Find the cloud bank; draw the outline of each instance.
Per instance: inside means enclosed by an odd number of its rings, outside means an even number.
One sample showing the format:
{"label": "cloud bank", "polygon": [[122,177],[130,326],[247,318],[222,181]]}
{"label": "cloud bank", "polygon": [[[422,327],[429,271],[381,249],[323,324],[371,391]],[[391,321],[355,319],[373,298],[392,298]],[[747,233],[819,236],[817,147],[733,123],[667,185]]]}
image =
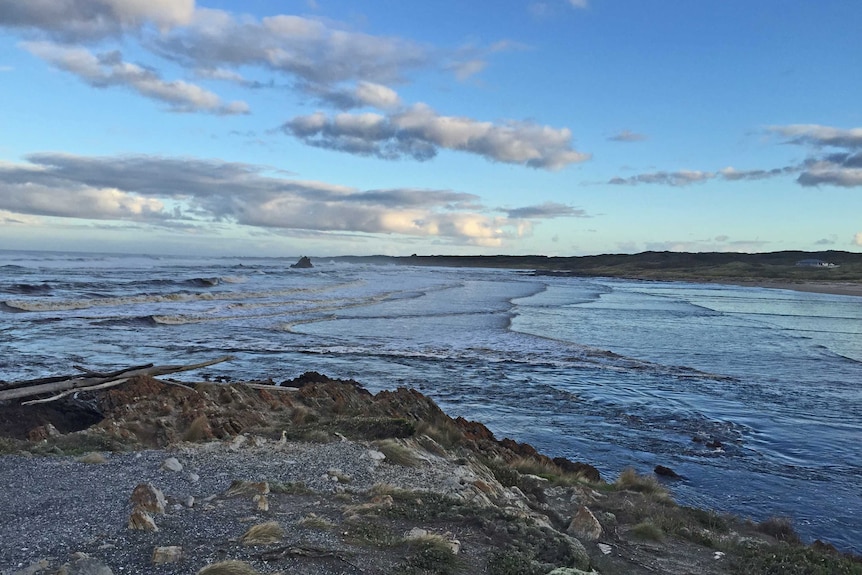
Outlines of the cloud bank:
{"label": "cloud bank", "polygon": [[437,237],[453,243],[494,247],[529,231],[532,221],[550,217],[581,216],[582,211],[554,204],[509,210],[507,215],[494,215],[496,211],[484,209],[476,195],[448,190],[425,190],[409,188],[362,190],[325,183],[268,176],[264,166],[201,159],[148,156],[89,157],[56,153],[42,153],[29,155],[26,163],[0,165],[0,213],[27,216],[48,216],[97,220],[114,220],[180,226],[220,222],[271,229],[404,235],[418,237]]}

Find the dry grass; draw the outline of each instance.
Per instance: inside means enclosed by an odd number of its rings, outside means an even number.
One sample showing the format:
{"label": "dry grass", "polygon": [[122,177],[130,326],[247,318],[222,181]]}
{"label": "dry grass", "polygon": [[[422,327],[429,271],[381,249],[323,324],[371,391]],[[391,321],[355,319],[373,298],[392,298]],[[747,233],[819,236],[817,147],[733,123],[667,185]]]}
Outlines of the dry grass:
{"label": "dry grass", "polygon": [[420,464],[420,460],[416,456],[413,450],[403,445],[396,440],[392,439],[387,439],[375,443],[375,447],[386,456],[384,462],[409,467],[416,467]]}
{"label": "dry grass", "polygon": [[631,529],[631,533],[640,538],[655,541],[661,541],[664,537],[664,533],[660,527],[649,521],[645,521],[634,525]]}
{"label": "dry grass", "polygon": [[313,513],[310,513],[299,520],[297,524],[305,528],[321,530],[331,530],[335,525],[334,523]]}
{"label": "dry grass", "polygon": [[756,529],[760,532],[770,536],[777,540],[795,544],[801,544],[801,540],[796,532],[791,519],[784,517],[771,517],[757,524]]}
{"label": "dry grass", "polygon": [[672,500],[669,492],[652,476],[640,475],[632,468],[626,468],[620,475],[613,485],[619,490],[632,491],[644,494],[650,496],[653,500],[671,502]]}
{"label": "dry grass", "polygon": [[249,546],[252,545],[270,545],[280,542],[284,535],[284,531],[277,522],[273,521],[252,526],[248,530],[240,539],[241,544]]}

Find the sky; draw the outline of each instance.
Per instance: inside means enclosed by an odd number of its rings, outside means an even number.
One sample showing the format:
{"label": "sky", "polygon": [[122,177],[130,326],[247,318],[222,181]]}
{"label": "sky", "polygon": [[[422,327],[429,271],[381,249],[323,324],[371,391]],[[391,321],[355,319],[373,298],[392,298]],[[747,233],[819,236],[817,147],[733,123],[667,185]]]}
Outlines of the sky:
{"label": "sky", "polygon": [[843,0],[439,0],[432,2],[307,0],[0,0],[0,248],[193,255],[286,256],[481,254],[585,255],[653,250],[764,252],[790,250],[862,250],[862,2]]}

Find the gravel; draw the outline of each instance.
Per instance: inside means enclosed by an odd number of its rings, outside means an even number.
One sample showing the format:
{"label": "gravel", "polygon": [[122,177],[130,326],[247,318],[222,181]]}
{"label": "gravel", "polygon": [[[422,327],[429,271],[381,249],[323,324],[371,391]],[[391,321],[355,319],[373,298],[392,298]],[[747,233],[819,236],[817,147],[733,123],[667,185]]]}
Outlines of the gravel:
{"label": "gravel", "polygon": [[[255,554],[235,542],[252,523],[275,519],[286,529],[285,543],[336,549],[342,544],[336,534],[326,531],[297,530],[295,522],[312,511],[322,516],[340,514],[340,508],[331,496],[340,491],[362,492],[380,483],[412,489],[449,491],[457,474],[454,463],[441,459],[412,468],[376,461],[370,445],[350,441],[316,444],[268,442],[261,445],[249,440],[243,445],[217,442],[184,446],[176,449],[105,454],[105,463],[83,463],[69,456],[43,457],[12,455],[0,456],[0,575],[9,575],[45,559],[53,568],[36,573],[51,573],[82,551],[110,566],[114,573],[157,573],[191,574],[212,561],[234,558],[248,560],[265,572],[272,572]],[[303,483],[311,492],[290,498],[291,506],[277,505],[268,512],[258,512],[250,497],[224,497],[233,480]],[[126,527],[131,510],[130,496],[137,484],[150,482],[164,493],[168,502],[167,515],[155,517],[159,532],[132,531]],[[159,566],[150,563],[154,546],[182,545],[185,559],[181,563]],[[329,573],[360,573],[352,565],[334,560]],[[173,456],[183,467],[178,472],[163,468],[163,462]]]}

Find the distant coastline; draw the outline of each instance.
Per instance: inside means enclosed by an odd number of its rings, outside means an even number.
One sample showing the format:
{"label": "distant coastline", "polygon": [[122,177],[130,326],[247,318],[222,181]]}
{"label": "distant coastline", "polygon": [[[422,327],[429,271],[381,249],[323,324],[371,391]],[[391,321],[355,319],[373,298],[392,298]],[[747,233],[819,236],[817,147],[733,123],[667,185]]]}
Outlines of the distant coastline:
{"label": "distant coastline", "polygon": [[[597,277],[608,277],[652,281],[677,281],[725,284],[840,295],[862,296],[862,253],[839,251],[810,252],[796,251],[784,251],[756,254],[716,252],[712,253],[656,252],[569,257],[553,257],[536,255],[520,256],[451,256],[441,255],[419,256],[345,256],[325,259],[350,262],[423,266],[496,268],[521,270],[539,275]],[[801,267],[796,262],[812,259],[828,262],[835,267]]]}

